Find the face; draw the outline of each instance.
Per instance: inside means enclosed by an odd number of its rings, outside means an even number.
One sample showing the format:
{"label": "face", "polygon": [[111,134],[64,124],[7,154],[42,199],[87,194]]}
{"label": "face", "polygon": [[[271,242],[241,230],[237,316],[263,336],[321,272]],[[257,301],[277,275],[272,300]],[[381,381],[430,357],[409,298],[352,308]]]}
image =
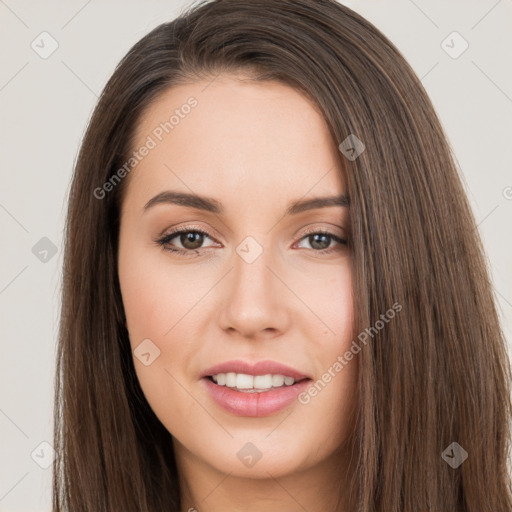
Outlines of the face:
{"label": "face", "polygon": [[[214,80],[174,86],[148,107],[137,127],[134,152],[146,144],[147,150],[130,173],[122,206],[118,262],[119,278],[136,372],[144,394],[156,415],[172,435],[178,461],[193,460],[209,469],[254,478],[287,475],[323,464],[338,449],[353,428],[350,419],[356,400],[357,358],[335,371],[336,363],[350,347],[353,333],[353,308],[349,222],[349,209],[342,203],[346,190],[339,154],[322,117],[312,102],[290,87],[277,82],[258,83],[223,74]],[[327,197],[342,198],[324,205],[309,200]]]}

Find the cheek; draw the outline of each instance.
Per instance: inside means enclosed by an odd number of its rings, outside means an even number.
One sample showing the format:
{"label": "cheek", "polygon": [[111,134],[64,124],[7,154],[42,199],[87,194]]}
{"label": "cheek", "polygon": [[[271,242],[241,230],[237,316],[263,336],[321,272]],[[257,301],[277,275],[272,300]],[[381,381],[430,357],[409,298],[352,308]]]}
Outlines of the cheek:
{"label": "cheek", "polygon": [[119,274],[123,304],[127,320],[127,326],[136,374],[145,397],[153,411],[170,432],[176,431],[176,418],[186,417],[193,403],[178,383],[184,382],[183,371],[189,365],[196,347],[186,342],[183,328],[186,324],[185,319],[194,294],[186,293],[195,288],[187,287],[187,276],[178,271],[163,267],[161,262],[162,258],[155,258],[151,252],[159,254],[159,250],[147,251],[133,250],[130,254],[122,253],[119,262]]}
{"label": "cheek", "polygon": [[331,266],[314,272],[303,272],[298,280],[296,276],[294,292],[304,303],[305,323],[301,326],[308,330],[307,335],[309,344],[316,347],[316,353],[321,354],[324,365],[330,360],[335,360],[337,355],[348,349],[352,340],[354,325],[354,302],[352,282],[352,275],[349,261],[344,261],[335,269]]}
{"label": "cheek", "polygon": [[347,268],[341,270],[338,278],[334,278],[329,281],[329,285],[326,292],[317,299],[322,305],[322,310],[325,317],[325,324],[331,328],[329,332],[336,337],[342,346],[346,338],[352,336],[354,317],[353,304],[354,302],[351,275],[349,269]]}
{"label": "cheek", "polygon": [[[293,414],[294,418],[294,432],[304,439],[308,439],[311,444],[310,451],[321,458],[336,450],[350,435],[354,429],[358,398],[357,378],[358,370],[358,363],[356,358],[337,373],[333,368],[329,369],[318,379],[311,386],[306,393],[299,397],[299,403],[297,412]],[[284,436],[282,442],[286,442]]]}
{"label": "cheek", "polygon": [[203,272],[194,271],[191,265],[171,265],[162,250],[154,247],[144,248],[141,243],[127,238],[124,243],[120,243],[119,276],[123,305],[125,311],[135,370],[142,389],[151,407],[167,427],[170,421],[165,415],[170,411],[181,411],[176,417],[182,417],[193,403],[180,386],[186,379],[186,374],[197,352],[197,347],[189,340],[197,338],[194,328],[201,311],[197,306],[201,298],[208,291],[209,281]]}
{"label": "cheek", "polygon": [[[315,427],[320,450],[329,450],[341,439],[345,439],[353,428],[354,414],[358,401],[357,382],[359,367],[357,349],[353,350],[354,334],[354,302],[351,271],[348,263],[339,267],[335,277],[332,276],[332,268],[328,269],[329,276],[317,276],[316,286],[311,282],[305,283],[301,288],[311,312],[310,330],[308,334],[310,354],[317,359],[318,374],[312,387],[299,398],[300,408],[305,418],[314,418]],[[299,428],[307,428],[309,421],[304,421]],[[318,282],[327,284],[319,287]]]}
{"label": "cheek", "polygon": [[162,341],[172,338],[172,332],[181,320],[200,298],[201,287],[198,273],[189,272],[185,266],[173,266],[169,264],[161,249],[152,247],[139,250],[134,242],[135,250],[120,252],[119,265],[119,275],[123,304],[125,310],[132,348],[143,339],[148,338]]}

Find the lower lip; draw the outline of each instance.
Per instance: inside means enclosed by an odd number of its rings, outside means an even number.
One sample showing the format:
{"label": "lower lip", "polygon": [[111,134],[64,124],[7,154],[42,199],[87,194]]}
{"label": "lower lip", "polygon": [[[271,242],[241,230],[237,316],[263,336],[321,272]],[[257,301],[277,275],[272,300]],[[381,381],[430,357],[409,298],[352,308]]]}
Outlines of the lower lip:
{"label": "lower lip", "polygon": [[208,378],[203,378],[210,395],[216,403],[230,413],[241,416],[258,417],[267,416],[279,412],[293,402],[299,394],[307,388],[311,381],[310,379],[303,380],[290,386],[284,386],[280,388],[263,392],[245,393],[223,386],[218,385]]}

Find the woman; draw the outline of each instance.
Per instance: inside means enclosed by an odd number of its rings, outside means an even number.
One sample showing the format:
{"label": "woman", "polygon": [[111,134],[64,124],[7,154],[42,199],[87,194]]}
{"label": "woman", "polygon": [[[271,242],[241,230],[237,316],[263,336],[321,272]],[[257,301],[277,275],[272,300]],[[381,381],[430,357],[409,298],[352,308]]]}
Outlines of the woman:
{"label": "woman", "polygon": [[67,221],[62,314],[56,388],[54,510],[115,511],[204,510],[469,511],[510,511],[512,502],[507,456],[510,438],[510,369],[476,226],[438,118],[419,80],[397,50],[376,28],[349,9],[331,0],[218,0],[200,4],[172,22],[158,26],[129,51],[106,86],[87,129],[73,177]]}

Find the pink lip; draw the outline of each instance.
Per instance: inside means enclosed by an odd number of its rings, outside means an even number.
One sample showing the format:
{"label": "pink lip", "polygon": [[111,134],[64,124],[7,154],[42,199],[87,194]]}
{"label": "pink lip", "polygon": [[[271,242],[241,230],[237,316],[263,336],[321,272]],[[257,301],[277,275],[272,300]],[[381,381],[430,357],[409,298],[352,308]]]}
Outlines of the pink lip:
{"label": "pink lip", "polygon": [[[311,381],[311,377],[286,365],[269,360],[259,361],[253,364],[240,360],[233,360],[218,364],[204,371],[201,375],[203,381],[211,397],[217,404],[230,413],[241,416],[258,417],[266,416],[276,413],[291,404],[302,391],[308,387]],[[257,375],[277,374],[292,377],[296,380],[295,384],[259,393],[247,393],[216,384],[210,377],[217,374],[230,372]]]}
{"label": "pink lip", "polygon": [[203,377],[202,381],[205,385],[211,397],[217,404],[230,413],[240,416],[257,417],[267,416],[278,412],[294,402],[297,404],[296,397],[310,385],[311,379],[306,379],[289,386],[284,386],[277,389],[259,393],[244,393],[225,386],[218,385],[207,377]]}
{"label": "pink lip", "polygon": [[201,377],[207,377],[221,373],[227,373],[231,372],[238,373],[243,373],[249,375],[255,375],[278,374],[292,377],[297,381],[305,379],[310,379],[311,377],[283,364],[268,360],[260,361],[253,364],[240,360],[233,360],[218,364],[204,371],[201,375]]}

